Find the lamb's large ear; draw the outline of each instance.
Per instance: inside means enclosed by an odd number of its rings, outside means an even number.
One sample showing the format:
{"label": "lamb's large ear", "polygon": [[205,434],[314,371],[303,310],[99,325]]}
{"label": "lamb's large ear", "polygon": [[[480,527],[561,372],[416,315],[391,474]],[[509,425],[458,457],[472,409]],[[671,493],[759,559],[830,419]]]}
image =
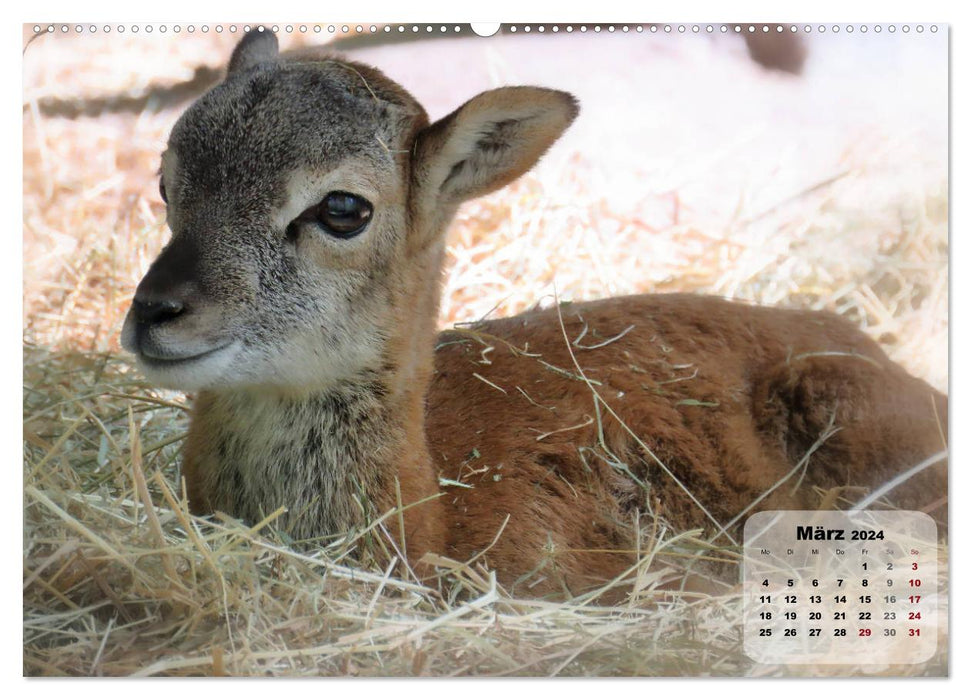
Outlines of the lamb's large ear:
{"label": "lamb's large ear", "polygon": [[236,73],[262,63],[273,62],[279,54],[279,46],[277,38],[273,32],[264,28],[254,28],[246,34],[234,49],[228,67],[228,74]]}
{"label": "lamb's large ear", "polygon": [[418,209],[425,212],[437,208],[448,209],[467,199],[485,194],[507,184],[529,170],[572,122],[580,110],[573,95],[559,91],[534,87],[505,87],[481,93],[447,116],[422,130],[417,137],[412,170]]}

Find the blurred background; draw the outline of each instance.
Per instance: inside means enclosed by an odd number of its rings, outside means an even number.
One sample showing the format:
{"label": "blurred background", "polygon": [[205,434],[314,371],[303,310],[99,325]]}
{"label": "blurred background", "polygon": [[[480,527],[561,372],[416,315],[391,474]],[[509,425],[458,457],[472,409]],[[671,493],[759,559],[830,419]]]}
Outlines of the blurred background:
{"label": "blurred background", "polygon": [[[639,292],[699,291],[769,304],[830,309],[845,316],[879,340],[893,358],[941,389],[947,389],[948,28],[896,34],[855,31],[799,33],[798,52],[778,70],[752,60],[758,50],[731,31],[651,31],[651,25],[581,25],[505,26],[495,37],[476,37],[467,25],[390,27],[352,24],[279,30],[282,48],[328,43],[349,58],[375,65],[414,94],[436,120],[480,91],[501,85],[536,84],[571,91],[583,108],[577,122],[534,171],[499,192],[463,206],[451,231],[441,325],[516,312],[559,296],[576,300]],[[28,347],[119,352],[118,333],[134,287],[168,237],[156,175],[168,131],[189,102],[217,81],[243,25],[233,34],[226,24],[221,33],[140,27],[139,31],[54,25],[56,31],[35,37],[32,25],[24,26],[24,336]]]}

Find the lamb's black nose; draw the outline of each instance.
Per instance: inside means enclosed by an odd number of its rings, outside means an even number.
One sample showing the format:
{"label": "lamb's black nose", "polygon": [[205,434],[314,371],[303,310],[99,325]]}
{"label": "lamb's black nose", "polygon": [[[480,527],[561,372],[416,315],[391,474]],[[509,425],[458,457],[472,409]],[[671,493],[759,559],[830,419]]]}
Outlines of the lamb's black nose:
{"label": "lamb's black nose", "polygon": [[197,292],[195,281],[198,253],[193,239],[185,237],[175,237],[165,248],[151,266],[149,270],[136,289],[132,306],[133,320],[144,328],[170,321],[189,312]]}
{"label": "lamb's black nose", "polygon": [[139,299],[137,294],[131,306],[136,320],[139,324],[152,325],[174,319],[185,311],[185,305],[181,300],[169,298],[153,299]]}

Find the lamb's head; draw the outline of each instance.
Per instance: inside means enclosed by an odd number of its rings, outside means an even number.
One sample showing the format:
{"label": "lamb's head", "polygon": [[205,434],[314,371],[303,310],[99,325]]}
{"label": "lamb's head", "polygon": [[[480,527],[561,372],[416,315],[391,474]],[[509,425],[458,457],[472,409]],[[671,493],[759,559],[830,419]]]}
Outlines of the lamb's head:
{"label": "lamb's head", "polygon": [[408,93],[371,67],[317,56],[280,56],[272,33],[252,31],[235,48],[225,81],[194,103],[176,123],[162,158],[160,187],[173,237],[139,284],[122,333],[123,346],[136,354],[144,374],[161,385],[188,390],[240,386],[274,386],[293,389],[326,387],[363,372],[385,369],[400,351],[390,347],[408,323],[431,324],[435,314],[444,229],[460,202],[500,187],[528,170],[576,116],[577,107],[569,94],[537,88],[504,88],[483,93],[431,126],[423,109]]}

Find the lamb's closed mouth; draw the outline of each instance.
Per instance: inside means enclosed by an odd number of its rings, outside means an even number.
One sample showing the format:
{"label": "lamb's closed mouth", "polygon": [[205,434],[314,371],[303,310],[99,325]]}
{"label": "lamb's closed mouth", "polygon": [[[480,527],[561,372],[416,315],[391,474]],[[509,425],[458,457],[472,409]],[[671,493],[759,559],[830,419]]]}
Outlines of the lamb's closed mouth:
{"label": "lamb's closed mouth", "polygon": [[164,355],[157,353],[153,354],[145,349],[141,350],[138,355],[140,360],[147,365],[157,367],[172,367],[195,362],[207,358],[220,352],[231,346],[234,343],[231,341],[199,353],[188,355],[168,354]]}

